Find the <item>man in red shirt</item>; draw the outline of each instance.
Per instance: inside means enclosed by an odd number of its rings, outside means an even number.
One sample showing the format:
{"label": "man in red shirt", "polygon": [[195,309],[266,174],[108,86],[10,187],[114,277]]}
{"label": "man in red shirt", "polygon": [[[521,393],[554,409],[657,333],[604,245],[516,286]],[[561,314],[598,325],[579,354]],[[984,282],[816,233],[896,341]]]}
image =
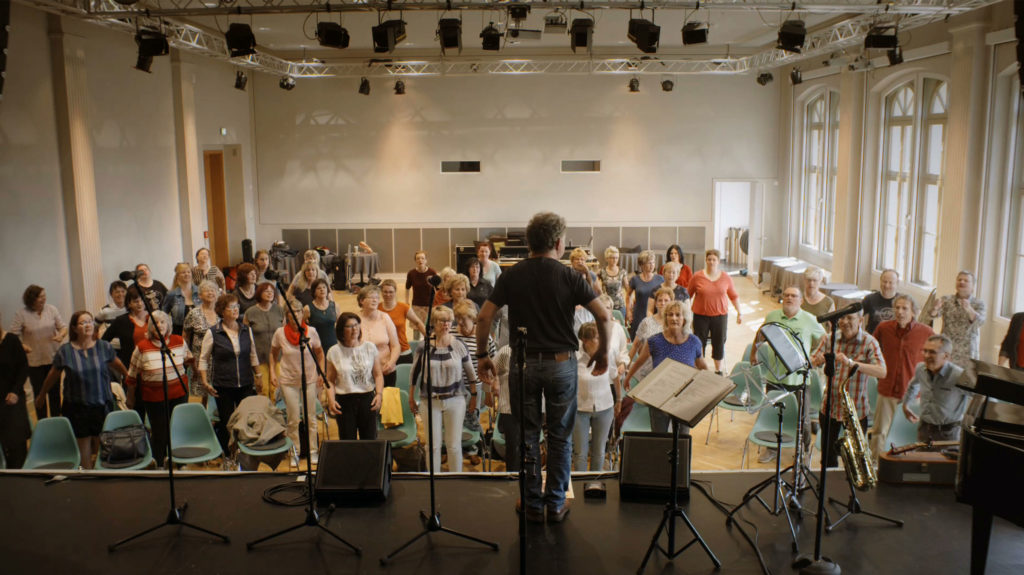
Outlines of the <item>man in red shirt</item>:
{"label": "man in red shirt", "polygon": [[873,335],[880,344],[883,356],[888,367],[886,376],[878,381],[878,394],[873,423],[870,433],[870,447],[876,463],[880,454],[888,449],[886,442],[889,429],[901,401],[914,374],[916,365],[923,360],[922,352],[927,339],[935,333],[930,327],[915,320],[917,313],[916,304],[910,296],[900,294],[894,298],[892,307],[894,319],[880,322]]}

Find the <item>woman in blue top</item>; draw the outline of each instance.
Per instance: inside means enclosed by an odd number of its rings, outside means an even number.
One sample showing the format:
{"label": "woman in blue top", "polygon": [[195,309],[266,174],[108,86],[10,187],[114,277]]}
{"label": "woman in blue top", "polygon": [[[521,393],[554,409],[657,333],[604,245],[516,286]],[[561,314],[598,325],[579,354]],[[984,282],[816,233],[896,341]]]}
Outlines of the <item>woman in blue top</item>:
{"label": "woman in blue top", "polygon": [[312,283],[313,300],[303,308],[303,314],[308,324],[316,330],[324,350],[328,350],[338,342],[335,330],[335,325],[338,318],[335,302],[329,299],[328,295],[330,291],[328,282],[324,278],[319,278]]}
{"label": "woman in blue top", "polygon": [[99,435],[105,418],[113,401],[110,371],[111,367],[125,378],[128,371],[118,358],[111,342],[96,339],[97,333],[93,316],[88,311],[77,311],[71,317],[69,327],[69,342],[62,345],[54,357],[51,369],[36,399],[37,407],[45,402],[47,391],[59,381],[63,372],[64,380],[62,414],[70,420],[79,446],[82,468],[92,469],[92,455],[99,449]]}
{"label": "woman in blue top", "polygon": [[172,334],[177,335],[182,335],[185,319],[193,308],[199,305],[199,288],[194,284],[191,267],[186,263],[180,263],[175,266],[174,286],[164,298],[161,305],[161,309],[170,315],[172,322]]}
{"label": "woman in blue top", "polygon": [[648,315],[648,300],[664,282],[664,278],[660,275],[654,273],[655,265],[655,252],[647,250],[643,252],[638,259],[639,273],[631,277],[626,290],[626,302],[632,301],[632,305],[627,308],[627,320],[629,324],[630,339],[634,337],[641,321]]}
{"label": "woman in blue top", "polygon": [[[663,331],[650,337],[625,378],[625,389],[629,390],[629,382],[635,373],[646,361],[649,356],[655,369],[665,360],[670,358],[692,367],[703,370],[708,368],[702,354],[702,346],[699,338],[692,333],[692,312],[687,302],[671,301],[662,311],[664,327]],[[650,410],[652,432],[668,432],[669,417],[658,410]],[[680,424],[680,431],[686,434],[689,430],[687,426]]]}

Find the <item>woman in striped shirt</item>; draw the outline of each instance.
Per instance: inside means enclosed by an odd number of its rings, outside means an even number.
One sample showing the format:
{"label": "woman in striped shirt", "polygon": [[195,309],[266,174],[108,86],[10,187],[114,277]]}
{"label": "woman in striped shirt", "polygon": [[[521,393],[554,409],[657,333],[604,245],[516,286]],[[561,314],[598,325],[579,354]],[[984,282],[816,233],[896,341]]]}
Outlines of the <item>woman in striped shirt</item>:
{"label": "woman in striped shirt", "polygon": [[[138,342],[131,359],[126,383],[130,391],[127,395],[130,407],[135,399],[134,387],[139,384],[141,391],[141,400],[145,406],[144,412],[148,414],[152,431],[151,442],[153,456],[158,465],[162,467],[167,456],[169,416],[175,407],[188,401],[188,380],[185,370],[185,364],[191,362],[192,356],[181,335],[172,335],[172,321],[169,315],[161,311],[154,311],[149,323],[146,338]],[[166,359],[162,358],[160,334],[162,335],[170,353]],[[166,374],[168,407],[164,407],[164,391],[163,382]]]}

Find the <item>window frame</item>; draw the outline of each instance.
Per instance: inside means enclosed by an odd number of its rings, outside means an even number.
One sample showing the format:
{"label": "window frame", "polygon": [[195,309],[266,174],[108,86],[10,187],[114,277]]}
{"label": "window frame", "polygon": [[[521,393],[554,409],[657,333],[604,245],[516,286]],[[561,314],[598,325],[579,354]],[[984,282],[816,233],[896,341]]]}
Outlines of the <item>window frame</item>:
{"label": "window frame", "polygon": [[[841,92],[833,88],[824,88],[808,94],[802,103],[801,109],[799,170],[800,178],[800,228],[798,235],[800,246],[831,255],[834,249],[835,199],[838,164],[839,100]],[[813,107],[820,107],[820,118],[812,119]],[[811,144],[814,137],[818,139],[817,149]]]}

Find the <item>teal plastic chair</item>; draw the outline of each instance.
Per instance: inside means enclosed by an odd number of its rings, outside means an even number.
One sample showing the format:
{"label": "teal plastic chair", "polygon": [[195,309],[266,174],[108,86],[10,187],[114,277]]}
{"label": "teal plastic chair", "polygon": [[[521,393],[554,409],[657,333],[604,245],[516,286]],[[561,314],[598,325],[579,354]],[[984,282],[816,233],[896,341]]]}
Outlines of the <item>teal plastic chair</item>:
{"label": "teal plastic chair", "polygon": [[176,464],[190,464],[201,463],[221,457],[222,450],[204,407],[198,403],[185,403],[175,407],[172,413],[171,428],[172,462]]}
{"label": "teal plastic chair", "polygon": [[66,417],[51,417],[38,421],[32,434],[29,450],[22,469],[68,470],[79,468],[81,461],[81,456],[72,426]]}
{"label": "teal plastic chair", "polygon": [[[889,444],[899,447],[917,442],[919,423],[911,423],[906,417],[902,409],[902,406],[898,406],[894,415],[893,420],[887,435],[885,448],[887,452]],[[881,454],[874,454],[877,456]]]}
{"label": "teal plastic chair", "polygon": [[400,364],[396,366],[396,385],[399,389],[403,390],[408,394],[411,384],[410,380],[412,369],[412,364]]}
{"label": "teal plastic chair", "polygon": [[630,413],[623,423],[621,432],[651,432],[649,407],[639,402],[635,402]]}
{"label": "teal plastic chair", "polygon": [[618,322],[626,331],[628,336],[628,326],[626,325],[625,318],[622,312],[619,310],[612,309],[612,313],[614,320]]}
{"label": "teal plastic chair", "polygon": [[[378,416],[378,424],[379,438],[382,433],[386,437],[389,433],[397,438],[395,439],[388,439],[391,446],[392,450],[407,447],[417,441],[417,427],[415,417],[412,413],[409,406],[409,396],[407,391],[400,389],[400,399],[402,407],[403,420],[403,424],[395,427],[387,428],[382,425]],[[399,438],[396,432],[402,432],[405,436]]]}
{"label": "teal plastic chair", "polygon": [[289,437],[283,437],[283,441],[279,440],[271,443],[271,446],[252,447],[240,442],[236,442],[239,453],[255,458],[260,458],[285,453],[292,449],[293,443]]}
{"label": "teal plastic chair", "polygon": [[[745,441],[741,463],[741,469],[746,466],[748,447],[752,443],[761,447],[773,448],[777,446],[775,435],[778,431],[778,417],[776,409],[770,406],[766,406],[759,413],[754,425]],[[793,448],[796,444],[796,431],[798,416],[797,401],[795,395],[790,394],[781,401],[785,407],[783,417],[783,426],[782,430],[783,436],[782,448]]]}
{"label": "teal plastic chair", "polygon": [[867,381],[869,412],[868,414],[857,414],[861,418],[867,417],[867,426],[869,430],[873,423],[873,418],[877,404],[878,392],[878,384],[877,379],[873,377],[869,377]]}
{"label": "teal plastic chair", "polygon": [[[133,410],[125,410],[110,412],[106,417],[102,429],[104,431],[108,431],[131,425],[136,425],[142,423],[138,413]],[[106,467],[98,456],[94,467],[99,470],[116,471],[138,470],[148,467],[153,460],[151,444],[147,435],[146,442],[146,451],[142,460],[134,465],[123,467]]]}
{"label": "teal plastic chair", "polygon": [[746,364],[746,369],[736,369],[740,364],[734,365],[733,373],[728,376],[736,385],[736,389],[719,403],[711,412],[705,444],[709,443],[712,424],[718,432],[720,425],[720,417],[717,413],[718,407],[730,412],[730,422],[737,411],[746,411],[748,407],[760,403],[763,397],[761,379],[761,373],[759,367],[753,366],[746,362],[741,362]]}
{"label": "teal plastic chair", "polygon": [[408,343],[410,347],[410,350],[414,356],[416,352],[422,341],[423,340],[409,340]]}
{"label": "teal plastic chair", "polygon": [[505,460],[506,448],[506,440],[503,434],[501,433],[499,424],[500,420],[505,415],[498,413],[495,418],[495,422],[491,439],[491,444],[492,452],[498,454],[503,461]]}
{"label": "teal plastic chair", "polygon": [[[219,414],[215,398],[209,396],[205,410],[208,418],[212,425],[220,421]],[[147,417],[148,420],[148,414]]]}

